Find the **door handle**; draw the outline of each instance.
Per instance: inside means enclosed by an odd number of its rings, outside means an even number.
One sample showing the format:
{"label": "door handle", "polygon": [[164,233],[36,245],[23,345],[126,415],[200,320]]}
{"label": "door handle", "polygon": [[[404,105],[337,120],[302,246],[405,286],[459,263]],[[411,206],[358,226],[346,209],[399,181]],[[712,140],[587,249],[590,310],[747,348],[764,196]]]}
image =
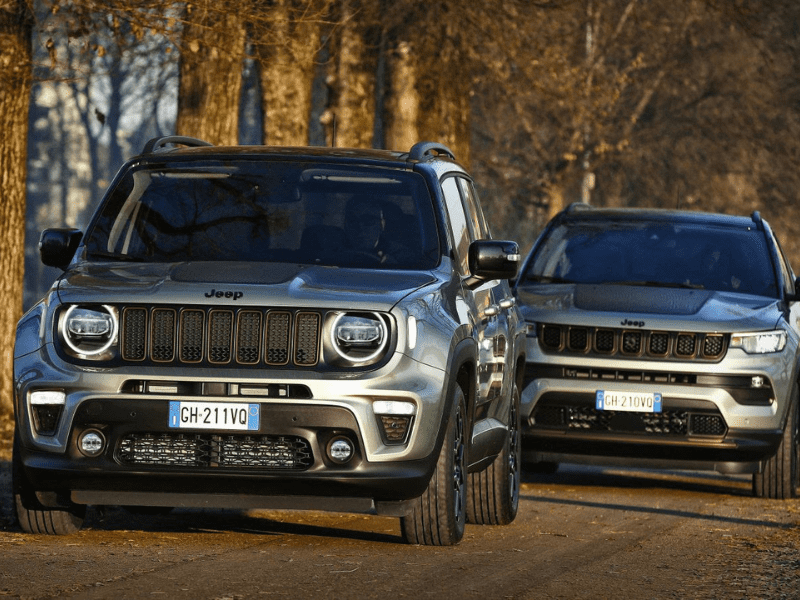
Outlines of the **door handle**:
{"label": "door handle", "polygon": [[501,308],[505,309],[509,309],[515,305],[516,301],[514,298],[506,298],[499,303]]}

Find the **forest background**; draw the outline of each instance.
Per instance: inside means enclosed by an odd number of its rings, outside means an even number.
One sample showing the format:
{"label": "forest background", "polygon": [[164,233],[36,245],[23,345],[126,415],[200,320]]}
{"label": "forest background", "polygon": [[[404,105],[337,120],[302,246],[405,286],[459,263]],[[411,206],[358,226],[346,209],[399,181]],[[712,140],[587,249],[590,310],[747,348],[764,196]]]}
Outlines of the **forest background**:
{"label": "forest background", "polygon": [[418,140],[443,141],[472,172],[495,237],[516,239],[526,251],[549,217],[571,201],[582,201],[601,206],[653,206],[748,214],[757,210],[771,222],[793,264],[800,265],[800,224],[795,206],[800,152],[800,3],[791,0],[231,0],[0,0],[0,271],[0,415],[11,412],[13,331],[22,312],[42,296],[59,272],[39,264],[37,246],[39,232],[46,227],[83,225],[118,168],[152,137],[178,133],[222,144],[312,145],[407,150]]}

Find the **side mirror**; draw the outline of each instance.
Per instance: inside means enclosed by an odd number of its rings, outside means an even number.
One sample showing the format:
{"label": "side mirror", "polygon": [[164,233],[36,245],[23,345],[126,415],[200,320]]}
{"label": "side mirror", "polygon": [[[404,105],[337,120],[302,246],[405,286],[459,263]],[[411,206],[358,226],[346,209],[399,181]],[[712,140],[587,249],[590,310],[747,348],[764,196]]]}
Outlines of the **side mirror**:
{"label": "side mirror", "polygon": [[479,240],[470,244],[468,255],[470,276],[466,282],[468,286],[477,285],[484,281],[504,279],[509,280],[516,277],[520,260],[519,246],[516,242],[501,240]]}
{"label": "side mirror", "polygon": [[72,228],[54,228],[44,230],[41,234],[39,242],[39,250],[41,262],[46,266],[57,267],[65,270],[71,261],[81,241],[83,233],[80,230]]}

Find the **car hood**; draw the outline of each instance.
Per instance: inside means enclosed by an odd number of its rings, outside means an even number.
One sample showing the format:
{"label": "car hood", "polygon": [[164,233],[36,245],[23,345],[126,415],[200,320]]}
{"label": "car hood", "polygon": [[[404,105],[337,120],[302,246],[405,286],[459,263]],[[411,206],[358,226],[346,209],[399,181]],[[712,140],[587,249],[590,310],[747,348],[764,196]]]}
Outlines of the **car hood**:
{"label": "car hood", "polygon": [[60,302],[177,304],[186,305],[271,306],[296,307],[310,306],[378,310],[388,310],[407,294],[436,280],[432,272],[424,271],[403,271],[351,269],[279,263],[227,262],[148,263],[81,263],[63,275],[56,285]]}
{"label": "car hood", "polygon": [[526,320],[566,324],[618,327],[622,326],[719,331],[727,330],[766,329],[774,327],[780,318],[779,299],[720,291],[674,288],[586,284],[533,284],[517,288],[517,296]]}

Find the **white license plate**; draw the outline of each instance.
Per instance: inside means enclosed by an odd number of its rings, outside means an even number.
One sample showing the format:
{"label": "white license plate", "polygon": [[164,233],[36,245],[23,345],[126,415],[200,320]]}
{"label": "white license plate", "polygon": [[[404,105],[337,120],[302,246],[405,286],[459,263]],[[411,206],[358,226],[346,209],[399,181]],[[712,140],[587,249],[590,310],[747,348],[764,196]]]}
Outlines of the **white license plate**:
{"label": "white license plate", "polygon": [[170,401],[169,406],[169,428],[179,428],[258,431],[260,424],[260,405],[255,403],[206,402],[192,401]]}
{"label": "white license plate", "polygon": [[596,410],[611,410],[618,411],[658,413],[662,412],[662,395],[659,393],[647,393],[622,391],[598,390],[596,393]]}

